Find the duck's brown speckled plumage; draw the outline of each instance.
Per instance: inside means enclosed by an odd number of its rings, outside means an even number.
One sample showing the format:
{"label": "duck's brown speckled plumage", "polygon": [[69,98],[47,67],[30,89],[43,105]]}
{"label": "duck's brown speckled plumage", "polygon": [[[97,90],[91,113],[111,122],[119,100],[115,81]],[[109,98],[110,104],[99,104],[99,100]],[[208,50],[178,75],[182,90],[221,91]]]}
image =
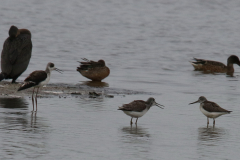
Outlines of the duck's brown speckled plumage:
{"label": "duck's brown speckled plumage", "polygon": [[206,71],[210,72],[214,72],[225,73],[232,74],[234,71],[233,64],[237,64],[240,65],[240,62],[238,57],[234,55],[233,55],[228,58],[227,66],[224,64],[220,62],[208,60],[194,58],[195,61],[191,63],[195,69],[196,70]]}
{"label": "duck's brown speckled plumage", "polygon": [[32,49],[31,33],[29,30],[25,29],[19,29],[12,25],[9,31],[9,36],[5,41],[3,47],[3,49],[1,55],[1,66],[2,72],[0,77],[1,81],[3,79],[13,79],[12,82],[16,82],[15,81],[27,68],[31,57]]}
{"label": "duck's brown speckled plumage", "polygon": [[100,81],[107,77],[110,73],[110,69],[105,65],[105,61],[103,60],[99,60],[98,62],[92,61],[86,60],[88,59],[82,59],[86,62],[80,62],[80,67],[77,67],[77,71],[79,72],[85,77],[92,80],[93,81]]}

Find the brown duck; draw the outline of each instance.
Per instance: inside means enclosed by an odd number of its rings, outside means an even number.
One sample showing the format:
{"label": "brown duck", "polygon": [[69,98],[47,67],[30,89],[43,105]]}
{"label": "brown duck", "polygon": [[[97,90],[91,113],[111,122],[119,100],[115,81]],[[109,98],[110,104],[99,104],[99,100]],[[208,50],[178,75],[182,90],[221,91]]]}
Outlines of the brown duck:
{"label": "brown duck", "polygon": [[220,62],[208,60],[194,58],[195,62],[190,62],[196,70],[200,70],[209,72],[213,72],[226,73],[230,75],[235,72],[234,71],[233,64],[238,64],[240,67],[240,62],[238,57],[236,55],[232,55],[228,58],[227,62],[227,66],[224,64]]}
{"label": "brown duck", "polygon": [[92,61],[87,60],[89,59],[84,58],[82,59],[86,62],[78,62],[80,63],[80,67],[77,67],[77,71],[85,77],[92,80],[93,81],[100,81],[107,77],[110,73],[110,69],[105,65],[105,61],[103,60],[99,60],[98,62]]}
{"label": "brown duck", "polygon": [[9,30],[9,36],[5,41],[3,47],[3,49],[1,55],[1,67],[2,71],[0,74],[0,81],[4,79],[12,79],[12,83],[15,83],[16,80],[27,68],[31,57],[32,49],[31,33],[29,30],[25,29],[19,29],[15,26],[11,26]]}

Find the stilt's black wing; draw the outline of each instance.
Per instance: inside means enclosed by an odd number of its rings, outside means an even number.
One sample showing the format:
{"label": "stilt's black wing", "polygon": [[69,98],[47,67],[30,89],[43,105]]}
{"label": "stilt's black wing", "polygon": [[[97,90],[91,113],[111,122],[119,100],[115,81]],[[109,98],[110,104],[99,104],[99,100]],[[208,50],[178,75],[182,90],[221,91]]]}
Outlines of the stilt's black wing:
{"label": "stilt's black wing", "polygon": [[37,83],[37,84],[43,81],[47,78],[47,73],[46,72],[41,70],[38,70],[33,72],[23,81],[28,82],[29,82],[29,81]]}
{"label": "stilt's black wing", "polygon": [[39,70],[37,71],[32,72],[24,81],[24,83],[18,90],[18,91],[26,89],[37,85],[41,82],[45,80],[47,77],[47,73],[44,71]]}
{"label": "stilt's black wing", "polygon": [[36,86],[36,83],[32,82],[25,82],[23,85],[22,84],[18,90],[19,91],[29,88],[34,87],[32,86]]}

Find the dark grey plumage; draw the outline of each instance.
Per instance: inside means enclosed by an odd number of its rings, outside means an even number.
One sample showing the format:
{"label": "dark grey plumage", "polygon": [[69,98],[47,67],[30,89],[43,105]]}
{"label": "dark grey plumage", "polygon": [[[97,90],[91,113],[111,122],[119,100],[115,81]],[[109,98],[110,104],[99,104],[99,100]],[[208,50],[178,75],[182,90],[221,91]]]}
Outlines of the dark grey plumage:
{"label": "dark grey plumage", "polygon": [[133,118],[137,118],[135,124],[137,124],[137,122],[138,118],[143,116],[153,105],[155,105],[163,109],[164,106],[160,104],[156,103],[154,98],[150,97],[147,101],[140,100],[136,100],[128,104],[124,104],[121,108],[120,106],[118,110],[122,110],[126,115],[127,113],[127,115],[132,117],[130,123],[131,124],[132,124],[132,120]]}
{"label": "dark grey plumage", "polygon": [[31,33],[29,30],[25,29],[19,29],[15,26],[11,26],[9,30],[9,36],[5,41],[3,45],[3,49],[1,55],[1,67],[2,71],[0,74],[0,81],[4,79],[12,79],[13,84],[16,80],[27,68],[31,57],[32,49]]}
{"label": "dark grey plumage", "polygon": [[208,112],[219,112],[217,113],[221,112],[224,112],[229,113],[233,111],[229,111],[220,107],[217,103],[210,101],[209,101],[203,96],[202,96],[196,101],[189,104],[200,103],[201,103],[202,108]]}
{"label": "dark grey plumage", "polygon": [[205,101],[203,107],[202,105],[203,109],[204,109],[209,112],[225,112],[229,113],[233,111],[229,111],[225,109],[220,107],[217,103],[209,101]]}
{"label": "dark grey plumage", "polygon": [[198,100],[194,102],[193,102],[189,104],[200,103],[200,110],[207,118],[207,128],[209,123],[209,118],[213,118],[213,126],[215,126],[215,119],[222,115],[231,113],[233,111],[229,111],[220,107],[219,105],[214,102],[208,101],[204,96],[200,96]]}
{"label": "dark grey plumage", "polygon": [[151,104],[149,104],[146,102],[142,100],[134,100],[134,101],[128,104],[124,104],[121,108],[120,106],[118,110],[129,111],[141,112],[147,108],[149,110],[151,106]]}

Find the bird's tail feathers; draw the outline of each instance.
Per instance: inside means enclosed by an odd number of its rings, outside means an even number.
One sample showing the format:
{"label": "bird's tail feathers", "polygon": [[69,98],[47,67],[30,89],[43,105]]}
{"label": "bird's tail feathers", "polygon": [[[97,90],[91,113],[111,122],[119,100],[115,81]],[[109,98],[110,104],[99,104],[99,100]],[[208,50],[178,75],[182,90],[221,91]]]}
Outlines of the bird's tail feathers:
{"label": "bird's tail feathers", "polygon": [[36,83],[32,82],[25,82],[24,84],[19,87],[18,91],[24,90],[25,89],[30,88],[36,85]]}

